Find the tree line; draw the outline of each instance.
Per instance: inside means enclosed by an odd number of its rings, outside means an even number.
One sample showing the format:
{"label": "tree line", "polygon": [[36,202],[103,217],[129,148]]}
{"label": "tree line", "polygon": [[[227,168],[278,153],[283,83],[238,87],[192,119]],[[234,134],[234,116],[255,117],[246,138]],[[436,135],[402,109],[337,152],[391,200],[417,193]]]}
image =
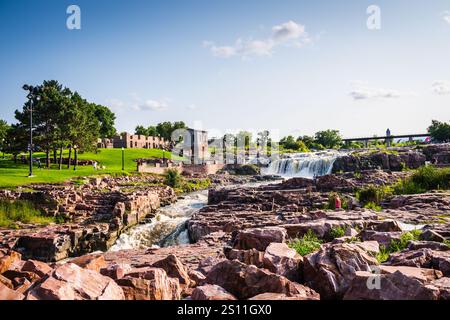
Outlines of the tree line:
{"label": "tree line", "polygon": [[343,142],[341,134],[338,130],[325,130],[317,132],[314,136],[310,136],[306,135],[295,138],[291,135],[285,137],[280,140],[280,145],[283,149],[296,151],[301,152],[307,152],[312,150],[336,149],[341,147]]}
{"label": "tree line", "polygon": [[117,135],[114,125],[116,117],[107,107],[89,102],[77,92],[73,92],[54,80],[44,82],[35,88],[35,92],[30,99],[25,102],[22,109],[14,111],[17,122],[9,126],[5,121],[0,121],[0,147],[3,152],[11,153],[15,156],[29,149],[30,115],[30,108],[32,103],[33,137],[33,150],[46,152],[46,166],[50,167],[52,151],[55,164],[57,161],[57,154],[59,150],[59,166],[61,170],[63,150],[69,148],[69,167],[73,148],[77,148],[81,151],[95,151],[98,138],[105,138]]}
{"label": "tree line", "polygon": [[135,129],[135,134],[137,135],[152,136],[164,138],[167,141],[171,141],[171,136],[174,131],[178,129],[187,129],[186,124],[182,121],[170,122],[165,122],[159,123],[155,126],[151,126],[145,127],[139,124]]}

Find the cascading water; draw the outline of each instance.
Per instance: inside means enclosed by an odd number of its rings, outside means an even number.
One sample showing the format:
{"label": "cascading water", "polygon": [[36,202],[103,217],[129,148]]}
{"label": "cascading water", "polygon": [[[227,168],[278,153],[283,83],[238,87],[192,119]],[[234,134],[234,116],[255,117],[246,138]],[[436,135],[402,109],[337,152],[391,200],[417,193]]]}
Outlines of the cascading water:
{"label": "cascading water", "polygon": [[156,216],[148,223],[140,225],[131,229],[127,232],[122,234],[116,242],[110,249],[110,251],[116,251],[128,249],[144,249],[156,246],[165,246],[189,243],[188,232],[186,228],[186,222],[194,213],[202,208],[207,202],[207,190],[193,193],[187,195],[173,204],[169,206],[161,208],[157,211]]}
{"label": "cascading water", "polygon": [[341,156],[341,153],[333,151],[322,151],[324,152],[306,153],[302,153],[285,155],[285,158],[279,159],[271,162],[268,168],[263,171],[264,174],[277,175],[284,177],[297,177],[312,178],[329,174],[332,172],[333,165],[337,157]]}
{"label": "cascading water", "polygon": [[[208,190],[191,193],[186,195],[173,204],[166,207],[161,208],[156,212],[156,216],[148,223],[137,226],[122,234],[113,246],[108,250],[115,251],[130,249],[145,249],[153,247],[165,247],[175,245],[189,244],[190,242],[186,223],[191,217],[195,213],[207,204],[208,198]],[[241,187],[254,187],[267,184],[279,182],[280,181],[268,181],[243,184],[238,185]],[[231,188],[236,187],[236,185],[228,185],[223,188]]]}

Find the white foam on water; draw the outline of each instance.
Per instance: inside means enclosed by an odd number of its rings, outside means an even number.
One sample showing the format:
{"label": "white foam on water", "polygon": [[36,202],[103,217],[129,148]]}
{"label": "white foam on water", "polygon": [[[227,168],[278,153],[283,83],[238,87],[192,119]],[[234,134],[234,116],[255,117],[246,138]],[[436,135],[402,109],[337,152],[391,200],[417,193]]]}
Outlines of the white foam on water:
{"label": "white foam on water", "polygon": [[122,234],[116,242],[110,249],[110,251],[116,251],[130,249],[144,249],[153,247],[180,244],[185,244],[189,243],[189,239],[185,225],[187,220],[207,203],[207,190],[193,193],[187,195],[173,204],[159,209],[151,222],[137,226]]}
{"label": "white foam on water", "polygon": [[329,150],[318,152],[289,154],[283,155],[283,158],[271,162],[267,169],[263,169],[263,174],[270,175],[278,175],[286,178],[293,177],[300,177],[312,179],[315,177],[330,174],[332,173],[333,164],[338,157],[344,154],[341,152]]}
{"label": "white foam on water", "polygon": [[[158,209],[154,218],[148,223],[136,226],[121,235],[114,245],[108,250],[115,251],[131,249],[145,249],[155,247],[164,247],[182,244],[189,244],[190,240],[186,224],[193,214],[206,205],[208,200],[208,190],[191,193],[186,195],[175,203],[171,205]],[[255,187],[279,182],[281,181],[267,181],[259,182],[224,186],[225,188],[246,187]]]}
{"label": "white foam on water", "polygon": [[402,231],[406,232],[411,231],[424,229],[423,228],[426,226],[424,225],[417,224],[417,225],[405,223],[398,221],[398,223]]}

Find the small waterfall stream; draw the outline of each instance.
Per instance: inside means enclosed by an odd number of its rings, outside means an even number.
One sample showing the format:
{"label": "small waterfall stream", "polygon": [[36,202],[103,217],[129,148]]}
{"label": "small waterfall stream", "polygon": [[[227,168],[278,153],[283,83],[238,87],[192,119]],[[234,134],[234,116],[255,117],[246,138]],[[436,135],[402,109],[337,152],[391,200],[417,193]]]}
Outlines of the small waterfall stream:
{"label": "small waterfall stream", "polygon": [[[206,205],[208,201],[208,190],[205,190],[197,192],[189,193],[171,205],[158,209],[154,218],[151,219],[149,223],[142,224],[134,227],[122,234],[113,246],[108,251],[115,251],[131,249],[145,249],[153,247],[164,247],[176,245],[189,244],[189,237],[186,223],[191,217],[196,212]],[[254,187],[266,184],[275,183],[280,181],[265,181],[267,182],[248,183],[244,184],[223,186],[226,188],[243,187]]]}
{"label": "small waterfall stream", "polygon": [[165,246],[189,243],[188,232],[186,228],[186,221],[197,211],[207,204],[208,190],[191,193],[171,205],[158,209],[154,218],[148,223],[136,226],[121,235],[114,245],[108,250],[115,251],[130,249],[144,249],[157,246],[161,247]]}
{"label": "small waterfall stream", "polygon": [[334,151],[322,151],[324,152],[304,153],[292,154],[286,155],[282,158],[272,162],[263,172],[264,174],[277,175],[288,178],[291,177],[297,177],[312,178],[329,174],[332,172],[333,165],[337,157],[341,156],[341,153]]}

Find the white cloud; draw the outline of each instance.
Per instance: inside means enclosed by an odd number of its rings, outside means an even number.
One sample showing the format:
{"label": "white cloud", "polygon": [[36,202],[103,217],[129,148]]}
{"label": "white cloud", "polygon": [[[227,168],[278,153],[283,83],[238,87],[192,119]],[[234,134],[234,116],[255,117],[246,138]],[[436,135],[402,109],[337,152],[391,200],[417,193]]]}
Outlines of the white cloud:
{"label": "white cloud", "polygon": [[236,56],[244,57],[255,56],[271,56],[275,47],[281,45],[292,45],[298,47],[300,47],[307,43],[311,42],[311,41],[307,34],[303,25],[298,24],[293,21],[290,21],[273,27],[270,37],[263,39],[252,39],[244,40],[240,38],[235,41],[234,45],[216,46],[214,42],[208,41],[204,41],[203,45],[208,48],[215,57],[228,58]]}
{"label": "white cloud", "polygon": [[277,26],[274,26],[272,29],[273,33],[272,38],[276,41],[285,41],[291,39],[296,39],[300,37],[305,34],[305,27],[292,21],[287,22]]}
{"label": "white cloud", "polygon": [[388,99],[399,98],[399,97],[412,95],[411,93],[403,92],[396,90],[390,89],[378,88],[370,87],[360,82],[353,83],[354,89],[350,92],[350,96],[355,100],[383,99]]}
{"label": "white cloud", "polygon": [[439,95],[446,95],[450,94],[450,82],[448,81],[436,81],[432,84],[432,88],[433,92]]}
{"label": "white cloud", "polygon": [[196,110],[197,108],[198,107],[194,104],[191,104],[185,108],[189,109],[187,110]]}
{"label": "white cloud", "polygon": [[136,105],[137,109],[143,111],[162,111],[167,110],[169,106],[168,99],[162,99],[158,100],[147,100],[143,102]]}
{"label": "white cloud", "polygon": [[132,102],[125,102],[121,100],[115,98],[107,100],[107,105],[115,112],[130,110],[143,111],[163,111],[169,108],[170,99],[164,98],[156,100],[150,99],[144,100],[139,97],[136,93],[131,93]]}
{"label": "white cloud", "polygon": [[125,103],[122,101],[118,99],[112,98],[114,99],[110,99],[106,100],[106,105],[114,112],[118,112],[124,109],[125,107]]}
{"label": "white cloud", "polygon": [[450,23],[450,11],[446,11],[442,13],[442,14],[444,21],[448,23],[449,25]]}

